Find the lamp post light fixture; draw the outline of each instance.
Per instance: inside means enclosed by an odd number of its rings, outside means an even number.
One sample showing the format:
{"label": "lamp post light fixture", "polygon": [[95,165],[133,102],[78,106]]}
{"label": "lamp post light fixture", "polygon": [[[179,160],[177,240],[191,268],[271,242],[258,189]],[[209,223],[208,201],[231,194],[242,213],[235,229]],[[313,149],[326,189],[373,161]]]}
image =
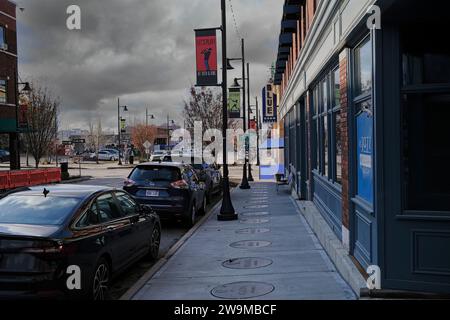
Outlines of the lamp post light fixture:
{"label": "lamp post light fixture", "polygon": [[146,110],[146,124],[147,128],[149,124],[148,123],[148,119],[150,118],[152,120],[156,119],[154,118],[156,117],[152,114],[149,114],[148,111],[148,107]]}
{"label": "lamp post light fixture", "polygon": [[120,103],[120,98],[118,98],[118,140],[119,156],[119,160],[118,165],[122,166],[122,160],[121,141],[121,130],[122,132],[121,123],[121,114],[120,112],[122,108],[124,112],[126,112],[128,111],[128,107],[126,106],[121,106]]}

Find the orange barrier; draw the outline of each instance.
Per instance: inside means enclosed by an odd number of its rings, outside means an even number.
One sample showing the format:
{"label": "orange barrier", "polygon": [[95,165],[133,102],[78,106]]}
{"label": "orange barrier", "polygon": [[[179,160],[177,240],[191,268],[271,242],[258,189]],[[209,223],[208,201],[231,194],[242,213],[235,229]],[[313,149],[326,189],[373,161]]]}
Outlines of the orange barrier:
{"label": "orange barrier", "polygon": [[10,187],[11,189],[16,188],[28,186],[30,185],[29,176],[29,172],[26,170],[22,171],[12,171],[9,173],[10,177]]}
{"label": "orange barrier", "polygon": [[23,187],[40,185],[50,183],[56,183],[61,182],[61,168],[51,168],[49,169],[37,169],[33,170],[11,171],[0,172],[0,190],[5,190]]}
{"label": "orange barrier", "polygon": [[46,183],[54,183],[61,182],[61,169],[59,168],[54,168],[50,169],[47,169],[46,172]]}
{"label": "orange barrier", "polygon": [[46,174],[45,170],[30,170],[28,171],[29,177],[29,186],[38,185],[47,183],[46,178]]}
{"label": "orange barrier", "polygon": [[10,179],[9,172],[0,172],[0,190],[5,190],[9,189],[10,181]]}

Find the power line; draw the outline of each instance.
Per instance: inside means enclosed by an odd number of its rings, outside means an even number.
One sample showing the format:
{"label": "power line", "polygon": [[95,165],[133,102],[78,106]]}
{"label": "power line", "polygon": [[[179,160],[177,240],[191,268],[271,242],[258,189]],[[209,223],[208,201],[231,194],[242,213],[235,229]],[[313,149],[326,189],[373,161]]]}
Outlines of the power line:
{"label": "power line", "polygon": [[233,19],[234,22],[235,32],[237,36],[239,41],[243,38],[242,37],[238,27],[237,21],[232,2],[232,0],[229,0],[229,4],[230,6]]}

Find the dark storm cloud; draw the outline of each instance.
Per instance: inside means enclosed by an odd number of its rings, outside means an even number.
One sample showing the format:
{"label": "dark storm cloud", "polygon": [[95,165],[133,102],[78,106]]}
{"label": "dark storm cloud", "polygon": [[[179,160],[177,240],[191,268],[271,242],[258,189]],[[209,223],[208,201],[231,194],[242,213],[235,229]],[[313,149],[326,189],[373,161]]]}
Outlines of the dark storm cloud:
{"label": "dark storm cloud", "polygon": [[[18,11],[20,68],[22,78],[42,79],[63,101],[62,114],[62,127],[84,127],[91,118],[101,117],[105,127],[115,128],[115,109],[117,96],[121,97],[122,103],[130,106],[130,119],[142,120],[146,106],[162,122],[167,113],[176,118],[180,114],[187,89],[195,81],[194,28],[220,26],[220,2],[216,0],[56,0],[21,0],[18,5],[25,7],[25,12]],[[241,35],[247,39],[247,58],[252,65],[252,95],[257,95],[268,77],[268,69],[275,56],[283,0],[232,0]],[[70,31],[66,29],[66,8],[72,4],[80,5],[82,12],[82,31]],[[229,57],[240,53],[231,13],[229,9]],[[231,73],[230,77],[240,75]]]}

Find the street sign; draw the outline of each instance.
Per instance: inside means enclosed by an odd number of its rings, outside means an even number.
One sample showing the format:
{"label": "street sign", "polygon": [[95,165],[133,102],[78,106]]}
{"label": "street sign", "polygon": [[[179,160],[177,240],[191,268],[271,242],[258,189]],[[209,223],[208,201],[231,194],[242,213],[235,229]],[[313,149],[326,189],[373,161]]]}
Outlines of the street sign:
{"label": "street sign", "polygon": [[143,143],[143,145],[145,149],[146,154],[150,154],[150,148],[152,145],[149,141],[145,141],[147,142]]}
{"label": "street sign", "polygon": [[73,138],[72,143],[77,144],[82,144],[86,143],[86,140],[84,139],[74,139]]}

